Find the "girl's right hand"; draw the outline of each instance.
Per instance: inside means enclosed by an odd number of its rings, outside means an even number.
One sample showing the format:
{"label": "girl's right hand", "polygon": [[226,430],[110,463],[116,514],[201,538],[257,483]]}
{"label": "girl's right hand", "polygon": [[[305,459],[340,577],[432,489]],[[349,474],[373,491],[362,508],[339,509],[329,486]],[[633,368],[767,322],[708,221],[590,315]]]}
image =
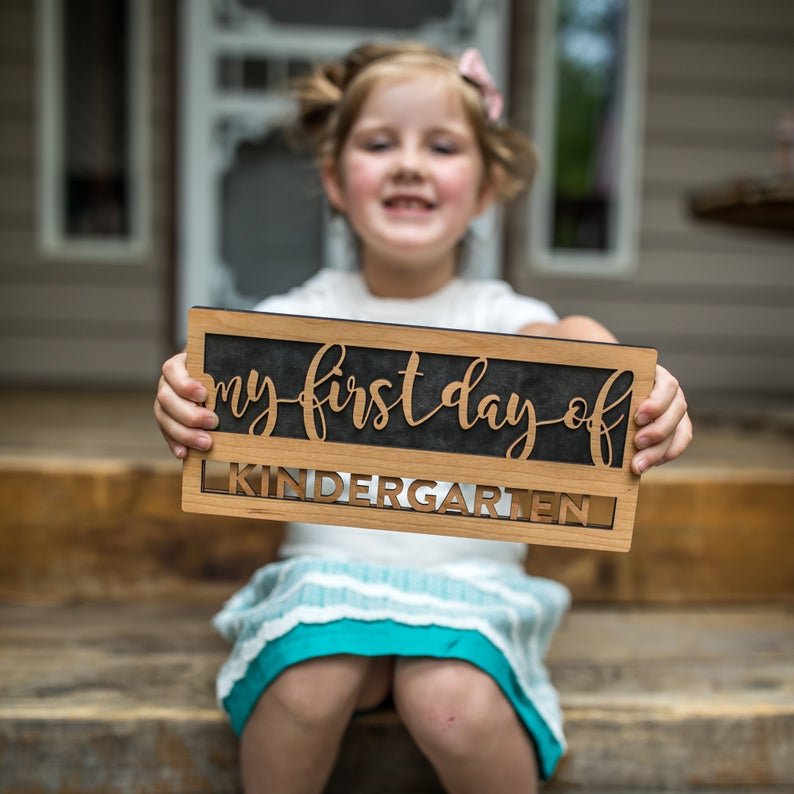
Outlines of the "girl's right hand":
{"label": "girl's right hand", "polygon": [[200,382],[190,377],[186,367],[186,355],[183,351],[164,362],[154,405],[154,414],[160,429],[173,455],[179,459],[185,458],[189,449],[204,451],[208,450],[212,443],[211,435],[202,431],[215,429],[219,423],[216,414],[200,405],[207,399],[206,389]]}

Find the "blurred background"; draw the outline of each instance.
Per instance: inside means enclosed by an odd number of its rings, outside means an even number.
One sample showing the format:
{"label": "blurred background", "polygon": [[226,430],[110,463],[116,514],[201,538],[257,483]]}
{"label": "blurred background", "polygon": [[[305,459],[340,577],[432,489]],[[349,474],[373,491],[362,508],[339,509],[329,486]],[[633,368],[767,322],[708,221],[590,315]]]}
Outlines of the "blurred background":
{"label": "blurred background", "polygon": [[[227,649],[209,628],[210,615],[257,567],[276,556],[283,529],[280,523],[185,513],[180,508],[181,464],[170,456],[153,420],[152,401],[162,362],[182,345],[190,305],[245,307],[304,280],[320,267],[348,267],[351,254],[344,227],[327,215],[309,158],[287,146],[282,129],[292,110],[283,88],[290,77],[367,39],[420,38],[455,53],[476,45],[507,95],[509,120],[535,140],[541,165],[530,193],[477,223],[465,267],[477,276],[506,278],[518,291],[547,300],[561,313],[592,314],[629,344],[651,345],[684,386],[695,421],[695,441],[680,460],[644,475],[630,555],[533,545],[526,569],[566,583],[576,605],[551,649],[550,666],[566,715],[571,751],[549,792],[767,794],[794,790],[794,520],[794,2],[784,0],[0,0],[0,737],[0,793],[45,791],[238,793],[237,747],[224,718],[214,706],[212,681]],[[392,711],[354,721],[328,794],[438,794],[440,786]]]}
{"label": "blurred background", "polygon": [[546,299],[561,313],[590,313],[627,343],[652,345],[685,386],[693,408],[786,407],[794,391],[794,131],[794,5],[786,0],[586,0],[405,0],[395,3],[258,0],[4,0],[0,12],[0,377],[9,386],[151,388],[164,358],[182,345],[187,307],[194,304],[244,307],[303,280],[322,265],[341,266],[346,259],[344,236],[326,214],[309,159],[286,145],[280,128],[291,110],[283,89],[287,79],[365,39],[422,38],[453,52],[478,45],[508,97],[508,116],[537,143],[542,166],[530,194],[478,227],[470,265],[479,274],[506,277],[519,291]]}

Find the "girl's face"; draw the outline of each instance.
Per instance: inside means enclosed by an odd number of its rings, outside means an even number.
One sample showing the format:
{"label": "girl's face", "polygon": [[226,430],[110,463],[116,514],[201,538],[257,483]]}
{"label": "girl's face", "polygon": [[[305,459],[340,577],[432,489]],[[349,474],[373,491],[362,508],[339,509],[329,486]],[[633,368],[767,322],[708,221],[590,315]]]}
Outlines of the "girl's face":
{"label": "girl's face", "polygon": [[432,292],[444,285],[455,273],[458,247],[472,219],[482,212],[493,199],[494,191],[491,180],[486,178],[481,154],[460,98],[443,77],[428,70],[377,84],[367,97],[344,145],[337,165],[327,165],[322,178],[331,204],[346,216],[360,242],[362,269],[372,291],[386,297],[414,297]]}

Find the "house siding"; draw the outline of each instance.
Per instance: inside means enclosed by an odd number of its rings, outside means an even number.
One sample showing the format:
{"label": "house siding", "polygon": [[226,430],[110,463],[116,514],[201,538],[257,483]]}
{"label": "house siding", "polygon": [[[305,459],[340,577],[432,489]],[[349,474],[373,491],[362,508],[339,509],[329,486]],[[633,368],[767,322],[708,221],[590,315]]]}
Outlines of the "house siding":
{"label": "house siding", "polygon": [[168,351],[173,233],[173,4],[162,0],[150,3],[150,60],[148,67],[150,106],[151,239],[149,250],[140,258],[117,261],[82,261],[43,254],[38,247],[36,179],[37,141],[37,25],[35,3],[24,0],[5,0],[0,11],[0,274],[0,380],[3,384],[102,385],[135,386],[153,383]]}
{"label": "house siding", "polygon": [[[786,0],[764,0],[758,3],[717,0],[649,0],[640,223],[636,267],[628,278],[553,278],[533,272],[529,265],[529,231],[526,199],[511,211],[508,224],[507,275],[519,290],[547,300],[561,313],[591,314],[612,329],[624,343],[657,346],[661,362],[680,378],[694,406],[747,399],[778,402],[791,399],[794,385],[794,236],[734,229],[695,221],[687,216],[686,197],[689,191],[736,177],[768,176],[776,170],[774,131],[779,114],[794,103],[794,5]],[[532,130],[534,18],[533,3],[514,3],[512,89],[514,116],[525,130]]]}

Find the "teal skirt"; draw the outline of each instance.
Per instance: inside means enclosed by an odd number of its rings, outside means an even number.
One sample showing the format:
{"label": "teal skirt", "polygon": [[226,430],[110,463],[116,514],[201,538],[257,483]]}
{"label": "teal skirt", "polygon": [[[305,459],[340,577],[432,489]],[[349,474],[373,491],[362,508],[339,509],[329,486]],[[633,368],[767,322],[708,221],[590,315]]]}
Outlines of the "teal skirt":
{"label": "teal skirt", "polygon": [[550,777],[566,748],[558,699],[543,661],[555,630],[570,602],[568,590],[556,582],[526,575],[519,567],[487,562],[463,562],[426,569],[304,557],[297,557],[265,566],[222,607],[213,624],[234,646],[219,674],[217,684],[218,699],[239,736],[264,689],[288,666],[310,659],[337,654],[372,656],[429,657],[467,661],[489,674],[512,704],[536,746],[542,778]]}

